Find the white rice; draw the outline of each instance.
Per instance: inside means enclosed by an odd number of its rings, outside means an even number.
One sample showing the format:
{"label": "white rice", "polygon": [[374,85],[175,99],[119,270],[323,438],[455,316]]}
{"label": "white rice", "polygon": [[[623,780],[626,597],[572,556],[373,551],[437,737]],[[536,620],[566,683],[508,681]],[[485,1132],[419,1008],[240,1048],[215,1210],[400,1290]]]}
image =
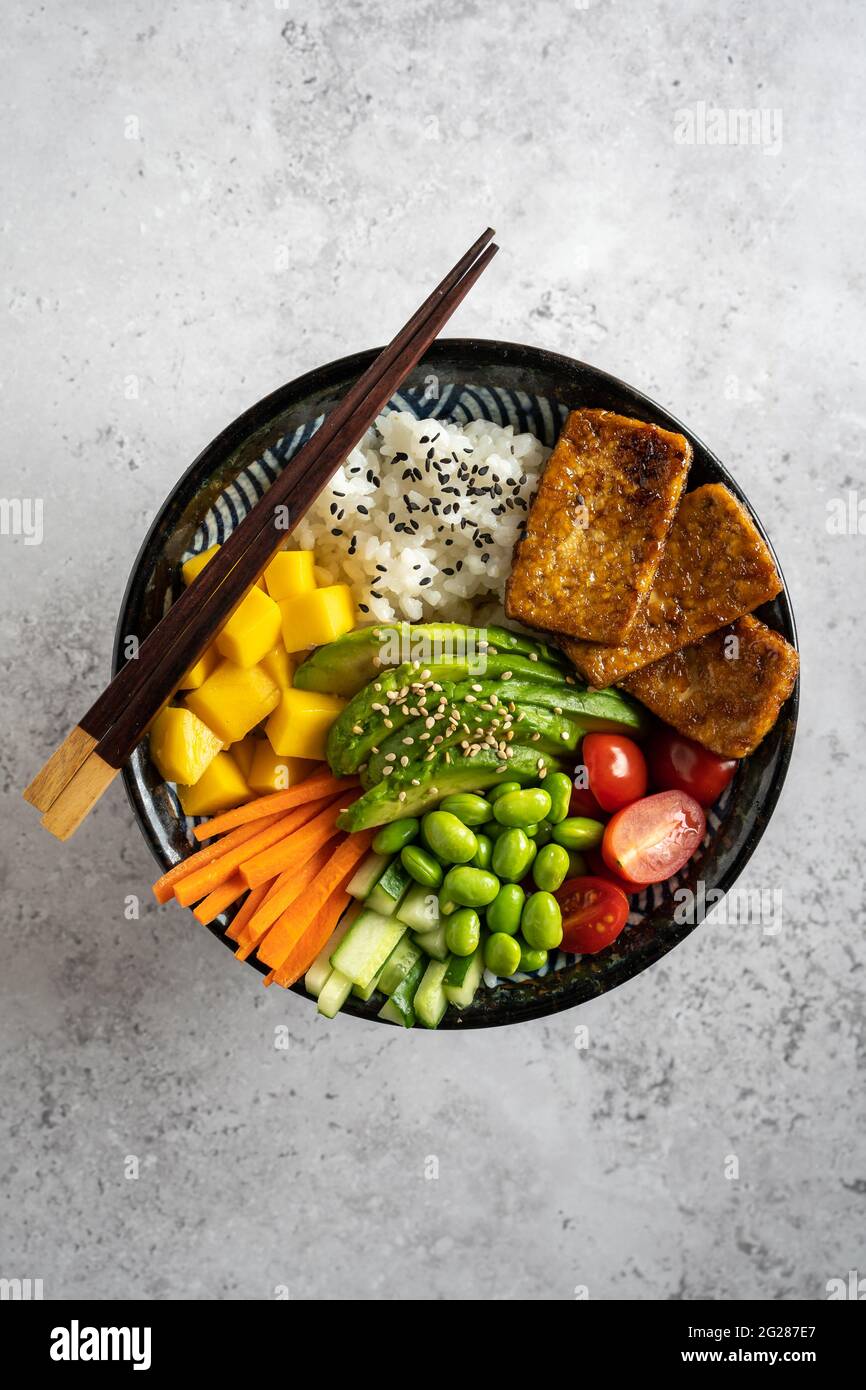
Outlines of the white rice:
{"label": "white rice", "polygon": [[455,621],[468,621],[485,604],[501,605],[515,542],[525,521],[541,468],[551,451],[533,435],[479,420],[462,425],[436,419],[416,419],[410,412],[394,412],[381,416],[295,530],[292,540],[298,547],[315,551],[319,582],[350,584],[364,622],[404,619],[415,622],[439,615]]}

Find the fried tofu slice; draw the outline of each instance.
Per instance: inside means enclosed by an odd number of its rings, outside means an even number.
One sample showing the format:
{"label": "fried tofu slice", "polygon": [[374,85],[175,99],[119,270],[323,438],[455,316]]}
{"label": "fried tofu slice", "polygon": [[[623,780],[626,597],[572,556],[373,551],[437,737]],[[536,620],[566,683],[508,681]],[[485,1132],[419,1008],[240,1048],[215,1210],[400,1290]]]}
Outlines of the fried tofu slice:
{"label": "fried tofu slice", "polygon": [[777,595],[782,586],[770,551],[744,507],[723,484],[706,484],[685,495],[671,530],[656,579],[624,643],[615,646],[569,640],[560,643],[581,674],[595,687],[607,686],[743,616]]}
{"label": "fried tofu slice", "polygon": [[529,626],[599,642],[618,643],[625,638],[641,603],[651,587],[693,458],[691,444],[681,435],[604,410],[571,411],[547,463],[529,513],[525,536],[518,542],[504,601],[507,615]]}
{"label": "fried tofu slice", "polygon": [[633,674],[622,682],[622,687],[678,731],[724,757],[741,758],[751,754],[776,723],[782,706],[793,690],[799,667],[798,652],[780,635],[749,615]]}

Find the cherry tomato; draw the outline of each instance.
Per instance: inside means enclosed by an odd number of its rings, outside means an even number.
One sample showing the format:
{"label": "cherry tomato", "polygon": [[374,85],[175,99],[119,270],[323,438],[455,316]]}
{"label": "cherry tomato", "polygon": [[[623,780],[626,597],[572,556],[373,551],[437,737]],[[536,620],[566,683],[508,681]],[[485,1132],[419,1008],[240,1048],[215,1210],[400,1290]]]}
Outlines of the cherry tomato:
{"label": "cherry tomato", "polygon": [[588,774],[590,791],[603,809],[609,812],[616,811],[645,795],[647,788],[647,767],[643,752],[633,740],[617,734],[593,733],[584,736],[581,755]]}
{"label": "cherry tomato", "polygon": [[643,798],[617,812],[606,827],[602,844],[602,855],[609,868],[635,882],[644,885],[661,882],[678,872],[699,847],[704,836],[706,821],[704,810],[694,798],[680,791],[664,791]]}
{"label": "cherry tomato", "polygon": [[585,852],[584,856],[589,872],[593,875],[612,883],[628,895],[641,892],[646,888],[646,884],[634,882],[610,869],[605,862],[599,849],[595,849]]}
{"label": "cherry tomato", "polygon": [[607,813],[601,806],[588,788],[573,787],[571,795],[569,810],[569,816],[577,816],[586,817],[604,822],[607,818]]}
{"label": "cherry tomato", "polygon": [[563,932],[561,949],[570,953],[593,954],[604,949],[614,941],[625,925],[629,909],[627,897],[621,890],[603,878],[595,876],[581,876],[566,882],[555,894],[561,908]]}
{"label": "cherry tomato", "polygon": [[658,790],[679,790],[687,793],[705,807],[712,806],[732,779],[737,766],[737,760],[723,758],[664,725],[653,734],[649,747],[648,756],[653,786]]}

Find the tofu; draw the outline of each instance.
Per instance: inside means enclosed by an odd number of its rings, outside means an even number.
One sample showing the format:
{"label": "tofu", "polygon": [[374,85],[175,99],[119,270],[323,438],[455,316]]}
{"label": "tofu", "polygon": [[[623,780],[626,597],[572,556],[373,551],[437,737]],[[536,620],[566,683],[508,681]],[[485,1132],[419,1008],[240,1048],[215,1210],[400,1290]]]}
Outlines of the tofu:
{"label": "tofu", "polygon": [[782,586],[772,555],[744,507],[723,484],[707,484],[685,494],[670,533],[656,579],[625,641],[617,646],[562,639],[560,644],[581,674],[595,687],[605,687],[736,620],[777,595]]}
{"label": "tofu", "polygon": [[506,591],[506,615],[528,626],[597,642],[620,643],[626,636],[656,574],[691,463],[693,449],[684,436],[604,410],[571,411],[547,463],[529,513],[525,535],[518,542]]}
{"label": "tofu", "polygon": [[622,682],[623,688],[681,733],[724,757],[741,758],[753,752],[777,721],[781,708],[793,690],[799,667],[798,653],[783,637],[749,615],[631,675]]}

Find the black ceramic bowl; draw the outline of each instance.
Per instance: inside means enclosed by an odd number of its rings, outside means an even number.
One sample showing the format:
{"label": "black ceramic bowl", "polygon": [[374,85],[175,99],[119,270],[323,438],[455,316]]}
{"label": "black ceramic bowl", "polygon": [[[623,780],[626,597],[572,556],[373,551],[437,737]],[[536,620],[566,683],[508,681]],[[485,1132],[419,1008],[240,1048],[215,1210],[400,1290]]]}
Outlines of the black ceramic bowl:
{"label": "black ceramic bowl", "polygon": [[[703,849],[676,881],[641,896],[629,924],[612,947],[596,956],[573,960],[546,975],[479,990],[474,1004],[462,1013],[449,1009],[441,1026],[466,1028],[514,1023],[566,1009],[623,983],[660,959],[699,924],[700,912],[688,924],[674,921],[672,891],[677,886],[696,890],[700,880],[711,904],[713,890],[728,891],[744,868],[765,830],[781,790],[791,755],[797,719],[798,692],[796,688],[777,724],[753,756],[742,762],[732,785],[710,817],[710,833]],[[156,516],[135,563],[123,603],[117,631],[114,666],[119,666],[123,636],[132,632],[144,637],[163,613],[166,596],[175,586],[179,560],[215,499],[240,472],[280,440],[329,409],[375,356],[370,350],[330,363],[280,388],[241,415],[210,444],[183,475]],[[430,381],[472,383],[490,404],[490,418],[497,419],[497,400],[516,392],[545,399],[555,406],[605,408],[684,433],[695,451],[688,487],[721,480],[742,500],[767,540],[765,531],[739,486],[719,461],[690,430],[640,392],[592,366],[540,349],[495,341],[447,338],[436,342],[404,385],[420,393]],[[187,830],[148,756],[145,745],[140,746],[124,770],[125,788],[146,838],[163,870],[190,851]],[[795,623],[786,587],[758,616],[796,645]],[[351,996],[342,1012],[375,1020],[381,1003],[375,997],[367,1004]],[[213,934],[224,942],[225,917],[211,926]],[[301,983],[294,990],[308,999]]]}

